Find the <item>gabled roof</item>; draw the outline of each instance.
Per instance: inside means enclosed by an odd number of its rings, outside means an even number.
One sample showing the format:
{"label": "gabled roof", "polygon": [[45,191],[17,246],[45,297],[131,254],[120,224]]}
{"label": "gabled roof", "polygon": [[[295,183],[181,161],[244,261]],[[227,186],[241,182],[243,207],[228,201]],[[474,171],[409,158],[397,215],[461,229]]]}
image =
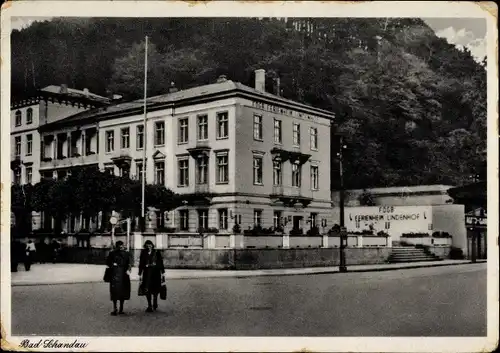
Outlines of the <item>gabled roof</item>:
{"label": "gabled roof", "polygon": [[92,100],[104,102],[109,102],[110,99],[93,93],[68,87],[64,89],[60,86],[54,85],[50,85],[40,90],[40,91],[49,93],[56,94],[64,95],[70,97],[86,98]]}
{"label": "gabled roof", "polygon": [[[332,119],[335,117],[332,112],[317,108],[265,92],[262,92],[237,82],[226,80],[226,81],[195,87],[188,89],[150,97],[147,100],[147,110],[152,111],[166,108],[170,106],[181,105],[194,104],[198,101],[206,99],[222,97],[230,94],[239,93],[270,100],[275,104],[283,104],[299,110],[305,111]],[[143,109],[143,99],[115,104],[92,109],[78,113],[63,120],[42,126],[41,129],[48,130],[58,126],[82,123],[88,119],[102,120],[108,117],[138,113]]]}

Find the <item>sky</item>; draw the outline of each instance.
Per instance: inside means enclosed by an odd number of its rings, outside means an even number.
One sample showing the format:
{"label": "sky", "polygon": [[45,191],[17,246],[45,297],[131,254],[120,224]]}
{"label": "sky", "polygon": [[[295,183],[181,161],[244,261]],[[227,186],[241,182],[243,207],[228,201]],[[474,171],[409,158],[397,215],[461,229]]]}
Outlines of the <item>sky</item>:
{"label": "sky", "polygon": [[[434,30],[437,36],[446,38],[449,43],[454,44],[459,48],[468,47],[475,59],[481,62],[486,54],[486,22],[484,19],[464,18],[424,18],[423,20]],[[27,27],[33,23],[36,19],[23,17],[12,18],[12,29],[21,29]],[[36,20],[49,20],[51,17],[40,17]]]}

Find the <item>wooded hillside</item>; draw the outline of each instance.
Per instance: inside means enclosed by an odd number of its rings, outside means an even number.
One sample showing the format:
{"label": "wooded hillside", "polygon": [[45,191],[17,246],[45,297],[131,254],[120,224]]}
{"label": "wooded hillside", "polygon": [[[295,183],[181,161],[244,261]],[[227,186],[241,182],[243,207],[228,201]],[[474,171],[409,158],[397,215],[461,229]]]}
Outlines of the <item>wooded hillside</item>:
{"label": "wooded hillside", "polygon": [[[180,89],[213,82],[222,73],[230,79],[253,86],[253,71],[260,67],[280,77],[283,96],[336,112],[341,131],[346,133],[348,149],[345,154],[346,187],[355,188],[442,183],[459,185],[468,182],[471,175],[481,172],[478,168],[484,160],[480,153],[486,148],[486,75],[484,64],[475,62],[469,51],[462,52],[439,37],[420,19],[344,19],[340,18],[303,20],[294,24],[279,20],[194,18],[190,19],[85,19],[67,18],[37,23],[24,30],[12,32],[12,93],[14,99],[36,88],[65,83],[72,87],[103,94],[115,93],[124,95],[127,99],[140,97],[142,93],[144,35],[151,36],[149,95],[166,93],[172,81]],[[268,90],[274,90],[272,79],[268,79]]]}

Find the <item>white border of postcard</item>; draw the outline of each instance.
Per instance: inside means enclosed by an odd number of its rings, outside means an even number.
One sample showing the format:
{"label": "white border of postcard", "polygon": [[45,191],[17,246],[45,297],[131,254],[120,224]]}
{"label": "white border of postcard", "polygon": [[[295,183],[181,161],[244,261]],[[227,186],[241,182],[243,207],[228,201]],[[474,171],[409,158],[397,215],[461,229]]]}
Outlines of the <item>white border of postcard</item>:
{"label": "white border of postcard", "polygon": [[[43,339],[52,337],[29,337],[11,336],[10,297],[11,290],[9,238],[10,223],[10,170],[9,166],[10,146],[10,35],[11,17],[164,17],[157,14],[182,17],[432,17],[485,18],[487,23],[488,89],[488,224],[488,268],[487,337],[457,338],[420,338],[320,337],[160,337],[56,337],[60,341],[72,342],[76,339],[89,344],[85,348],[72,351],[195,351],[285,352],[305,350],[323,352],[351,351],[374,352],[465,352],[492,351],[498,343],[498,239],[494,235],[498,235],[498,193],[498,82],[497,31],[496,20],[498,9],[494,3],[452,2],[437,1],[429,2],[311,2],[289,2],[281,1],[265,2],[139,1],[16,1],[3,3],[1,21],[1,83],[1,178],[2,182],[1,209],[1,303],[2,349],[21,350],[19,343],[24,339]],[[44,351],[64,351],[64,349],[44,349]]]}

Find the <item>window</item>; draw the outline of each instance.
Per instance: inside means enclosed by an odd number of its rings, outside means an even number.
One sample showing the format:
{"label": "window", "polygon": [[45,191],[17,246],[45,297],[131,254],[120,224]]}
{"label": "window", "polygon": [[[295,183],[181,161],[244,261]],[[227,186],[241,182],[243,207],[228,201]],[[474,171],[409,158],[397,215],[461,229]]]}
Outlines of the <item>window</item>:
{"label": "window", "polygon": [[188,135],[188,118],[182,118],[180,119],[179,120],[179,130],[178,143],[187,143],[188,141],[189,136]]}
{"label": "window", "polygon": [[310,223],[310,227],[313,228],[313,227],[317,227],[317,213],[311,213],[310,216],[310,220],[309,218]]}
{"label": "window", "polygon": [[311,127],[310,130],[310,148],[314,150],[317,150],[318,148],[318,129],[313,127]]}
{"label": "window", "polygon": [[33,168],[31,167],[26,167],[26,183],[28,184],[32,184],[33,170]]}
{"label": "window", "polygon": [[122,128],[121,131],[121,149],[128,149],[130,146],[130,128],[126,127],[128,128]]}
{"label": "window", "polygon": [[228,210],[226,209],[219,209],[219,229],[224,230],[228,228]]}
{"label": "window", "polygon": [[198,227],[204,229],[208,229],[208,210],[204,209],[205,210],[198,210]]}
{"label": "window", "polygon": [[119,168],[119,174],[121,177],[128,178],[130,175],[130,167],[126,166]]}
{"label": "window", "polygon": [[263,139],[262,120],[262,116],[258,115],[254,115],[254,132],[253,132],[255,141],[256,140],[261,140]]}
{"label": "window", "polygon": [[274,186],[278,186],[282,184],[282,164],[281,160],[274,160],[273,163],[273,184]]}
{"label": "window", "polygon": [[144,146],[144,125],[138,125],[136,128],[136,149],[142,149]]}
{"label": "window", "polygon": [[33,110],[32,108],[28,108],[27,111],[27,117],[26,124],[32,124],[33,120]]}
{"label": "window", "polygon": [[21,155],[21,136],[16,136],[15,139],[15,155],[16,157],[20,157]]}
{"label": "window", "polygon": [[293,145],[298,146],[300,145],[300,124],[293,123]]}
{"label": "window", "polygon": [[228,155],[227,153],[223,153],[221,154],[217,154],[217,183],[228,183],[229,180],[228,175]]}
{"label": "window", "polygon": [[201,115],[203,116],[198,116],[198,140],[207,140],[208,138],[208,116],[206,115]]}
{"label": "window", "polygon": [[282,215],[281,211],[274,211],[273,218],[273,225],[274,229],[280,228],[282,227],[281,222],[281,215]]}
{"label": "window", "polygon": [[143,172],[143,163],[141,162],[136,162],[136,176],[137,180],[139,180],[142,184]]}
{"label": "window", "polygon": [[161,161],[159,162],[155,162],[155,184],[164,185],[165,185],[165,162]]}
{"label": "window", "polygon": [[164,145],[165,141],[165,123],[162,121],[155,123],[155,146]]}
{"label": "window", "polygon": [[17,110],[15,114],[15,124],[16,128],[17,126],[21,126],[22,122],[22,114],[20,110]]}
{"label": "window", "polygon": [[217,137],[218,139],[227,138],[228,136],[228,114],[227,112],[223,112],[221,113],[217,113]]}
{"label": "window", "polygon": [[179,177],[178,182],[178,186],[182,186],[181,187],[190,185],[189,184],[189,161],[187,158],[183,158],[178,160]]}
{"label": "window", "polygon": [[314,190],[318,190],[319,188],[319,170],[318,166],[311,166],[311,170],[310,168],[311,174],[311,189]]}
{"label": "window", "polygon": [[27,138],[26,149],[26,154],[27,156],[31,156],[33,151],[33,138],[32,134],[29,134],[25,137]]}
{"label": "window", "polygon": [[189,228],[189,210],[181,210],[179,211],[180,225],[180,230],[188,230]]}
{"label": "window", "polygon": [[274,142],[280,144],[282,143],[282,124],[281,120],[274,119]]}
{"label": "window", "polygon": [[301,185],[301,166],[298,164],[294,163],[293,165],[292,163],[292,186],[295,187],[300,187]]}
{"label": "window", "polygon": [[254,156],[253,159],[253,178],[254,184],[262,185],[263,183],[263,158],[260,156]]}
{"label": "window", "polygon": [[206,184],[208,181],[208,158],[206,155],[202,155],[197,158],[196,163],[197,161],[197,176],[196,180],[197,184]]}
{"label": "window", "polygon": [[261,227],[262,225],[262,210],[254,210],[254,227]]}
{"label": "window", "polygon": [[115,151],[114,150],[114,131],[106,131],[106,150],[105,150],[107,153]]}
{"label": "window", "polygon": [[92,148],[92,138],[93,136],[91,132],[85,134],[85,155],[90,155]]}
{"label": "window", "polygon": [[17,185],[20,185],[21,183],[21,168],[18,168],[14,170],[14,178],[13,183]]}
{"label": "window", "polygon": [[104,169],[105,173],[112,175],[114,175],[114,166],[112,165],[107,165],[109,166],[105,166]]}

